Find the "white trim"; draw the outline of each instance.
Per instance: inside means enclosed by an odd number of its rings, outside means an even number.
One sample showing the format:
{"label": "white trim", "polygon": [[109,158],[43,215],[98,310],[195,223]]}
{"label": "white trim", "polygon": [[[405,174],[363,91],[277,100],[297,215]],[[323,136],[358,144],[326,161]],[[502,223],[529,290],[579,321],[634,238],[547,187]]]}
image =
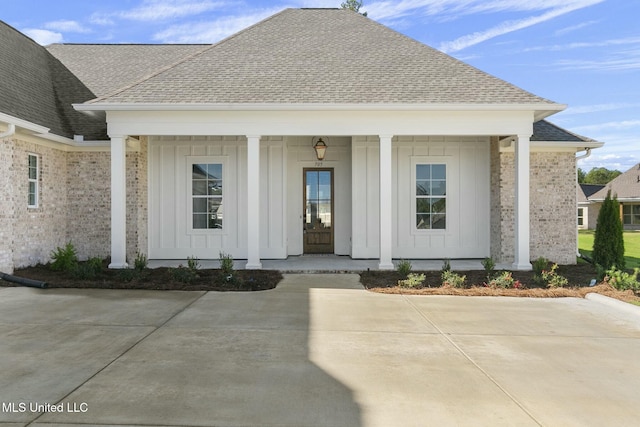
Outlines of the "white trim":
{"label": "white trim", "polygon": [[193,188],[192,169],[193,164],[222,164],[222,180],[223,190],[221,199],[224,207],[224,202],[227,195],[225,189],[228,184],[228,174],[227,170],[228,156],[186,156],[186,169],[187,177],[186,182],[187,186],[186,193],[186,201],[185,203],[187,211],[186,218],[187,222],[186,231],[188,235],[224,235],[228,234],[228,227],[225,227],[225,220],[223,216],[222,229],[193,229],[193,196],[192,192]]}
{"label": "white trim", "polygon": [[[451,186],[450,177],[451,164],[450,166],[451,156],[411,156],[411,182],[412,188],[411,193],[412,197],[411,204],[411,235],[423,235],[446,234],[450,231],[450,196],[449,187]],[[445,229],[418,229],[416,226],[416,201],[418,196],[416,193],[416,179],[417,181],[416,168],[417,165],[434,165],[437,164],[444,164],[446,168],[445,180],[447,188],[444,198],[447,200],[446,205],[445,218],[446,224]]]}
{"label": "white trim", "polygon": [[[531,152],[578,152],[587,149],[599,148],[605,145],[603,144],[605,143],[596,141],[582,142],[552,141],[530,141],[530,148]],[[515,139],[515,137],[511,137],[501,140],[501,143],[509,145],[500,145],[500,152],[514,152],[515,148],[514,141],[509,139]]]}
{"label": "white trim", "polygon": [[[28,183],[35,182],[35,204],[29,204],[29,200],[27,200],[27,205],[28,209],[35,209],[39,208],[40,194],[40,155],[32,152],[27,153],[28,166],[30,157],[35,157],[36,161],[36,165],[35,167],[36,171],[36,175],[35,179],[31,179],[28,175]],[[31,193],[28,189],[28,197]],[[30,166],[27,167],[30,169]]]}
{"label": "white trim", "polygon": [[246,269],[261,269],[262,265],[260,259],[260,219],[261,221],[260,209],[260,136],[256,135],[247,135],[247,237],[247,260]]}

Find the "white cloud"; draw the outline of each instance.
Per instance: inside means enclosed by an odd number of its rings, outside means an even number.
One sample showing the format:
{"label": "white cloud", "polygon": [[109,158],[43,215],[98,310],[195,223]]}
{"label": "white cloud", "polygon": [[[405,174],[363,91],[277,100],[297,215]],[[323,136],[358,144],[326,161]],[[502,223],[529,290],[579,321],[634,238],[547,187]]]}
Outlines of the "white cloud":
{"label": "white cloud", "polygon": [[616,130],[622,130],[635,128],[640,126],[640,120],[624,120],[620,121],[615,121],[596,124],[580,126],[572,129],[578,133],[583,132],[595,132],[613,129]]}
{"label": "white cloud", "polygon": [[87,33],[91,31],[90,30],[80,25],[77,21],[67,20],[59,20],[46,23],[44,26],[46,29],[51,30],[63,32]]}
{"label": "white cloud", "polygon": [[[439,49],[445,52],[455,52],[496,37],[535,25],[539,24],[579,9],[599,3],[605,0],[577,0],[570,2],[561,2],[566,5],[560,7],[556,7],[549,11],[540,15],[513,21],[506,21],[485,31],[481,31],[460,37],[452,41],[442,43]],[[560,3],[558,2],[540,2],[539,5],[544,5],[547,3]]]}
{"label": "white cloud", "polygon": [[222,8],[228,4],[221,1],[198,0],[200,1],[188,0],[145,0],[140,7],[124,12],[117,14],[122,18],[139,21],[155,21],[181,17],[197,15],[206,12]]}
{"label": "white cloud", "polygon": [[39,44],[44,46],[55,43],[63,43],[63,35],[60,33],[42,29],[26,29],[22,31],[25,35],[31,38]]}
{"label": "white cloud", "polygon": [[[254,24],[265,18],[274,14],[277,10],[265,10],[254,14],[231,17],[225,17],[212,21],[179,25],[172,26],[158,33],[154,34],[153,39],[165,43],[214,43]],[[277,11],[281,10],[278,7]]]}
{"label": "white cloud", "polygon": [[559,36],[572,32],[576,31],[581,29],[595,24],[599,22],[600,21],[593,20],[571,26],[563,28],[563,29],[556,30],[554,34],[557,36]]}
{"label": "white cloud", "polygon": [[640,104],[635,103],[607,103],[605,104],[599,104],[570,107],[566,110],[559,114],[563,115],[561,116],[580,114],[585,114],[599,112],[616,110],[630,108],[635,108],[640,107]]}

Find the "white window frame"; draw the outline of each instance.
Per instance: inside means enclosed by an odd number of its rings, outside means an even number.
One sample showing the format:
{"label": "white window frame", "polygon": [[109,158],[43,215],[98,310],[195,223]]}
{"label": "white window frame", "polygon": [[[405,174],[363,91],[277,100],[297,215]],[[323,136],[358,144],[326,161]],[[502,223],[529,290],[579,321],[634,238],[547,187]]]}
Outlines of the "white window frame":
{"label": "white window frame", "polygon": [[222,195],[223,207],[228,199],[228,185],[227,156],[187,156],[186,174],[187,174],[186,204],[187,213],[186,217],[187,225],[187,233],[191,235],[218,235],[227,234],[228,226],[226,225],[228,220],[223,217],[222,228],[218,229],[208,228],[193,228],[193,183],[192,172],[194,164],[222,164],[222,182],[223,190]]}
{"label": "white window frame", "polygon": [[[417,235],[424,235],[445,234],[449,231],[451,224],[450,206],[451,160],[449,157],[441,156],[412,156],[411,159],[411,210],[411,226],[412,234]],[[416,169],[417,165],[445,165],[445,177],[446,191],[444,197],[446,201],[445,216],[446,225],[444,229],[421,229],[417,228],[416,221],[417,216],[416,203],[418,196],[416,189],[416,184],[417,180]]]}
{"label": "white window frame", "polygon": [[578,227],[582,228],[586,226],[585,221],[585,213],[587,208],[585,207],[578,207],[577,210],[577,223]]}
{"label": "white window frame", "polygon": [[[28,178],[27,195],[27,206],[31,209],[35,209],[39,207],[40,194],[40,187],[39,183],[40,179],[40,155],[32,153],[27,153]],[[35,158],[35,178],[31,178],[31,167],[30,162],[31,158]],[[30,203],[31,189],[31,184],[34,184],[35,189],[34,193],[34,203]]]}

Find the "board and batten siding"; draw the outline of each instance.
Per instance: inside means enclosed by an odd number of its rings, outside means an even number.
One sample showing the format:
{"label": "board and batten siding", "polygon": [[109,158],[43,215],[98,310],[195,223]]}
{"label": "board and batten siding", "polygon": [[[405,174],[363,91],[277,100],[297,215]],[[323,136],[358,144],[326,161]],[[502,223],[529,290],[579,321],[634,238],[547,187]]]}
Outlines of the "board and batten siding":
{"label": "board and batten siding", "polygon": [[[189,256],[204,259],[218,259],[220,250],[238,259],[247,258],[247,147],[246,138],[241,136],[223,136],[217,137],[189,136],[167,137],[150,137],[149,152],[149,259],[184,259]],[[286,174],[284,164],[286,149],[282,140],[263,138],[260,144],[261,167],[260,174],[261,210],[259,214],[261,241],[260,257],[265,258],[282,258],[286,256],[283,207],[285,203],[284,187]],[[191,172],[187,166],[201,157],[204,162],[223,163],[223,230],[190,230],[189,205],[191,201],[188,191]]]}
{"label": "board and batten siding", "polygon": [[[393,240],[392,257],[397,258],[420,259],[465,258],[480,258],[489,256],[490,240],[489,212],[490,198],[489,137],[470,137],[401,136],[393,138],[392,151],[392,208]],[[353,137],[353,202],[353,258],[375,258],[379,256],[379,161],[377,137]],[[447,164],[447,230],[417,230],[415,226],[415,168],[417,164]]]}

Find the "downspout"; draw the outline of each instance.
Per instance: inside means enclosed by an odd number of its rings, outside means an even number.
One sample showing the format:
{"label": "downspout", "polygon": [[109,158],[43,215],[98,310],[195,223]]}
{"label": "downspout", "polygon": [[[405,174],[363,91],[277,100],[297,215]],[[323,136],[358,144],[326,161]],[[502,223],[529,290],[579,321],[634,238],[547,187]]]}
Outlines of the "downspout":
{"label": "downspout", "polygon": [[[579,237],[579,233],[577,225],[577,209],[576,211],[576,254],[578,258],[582,258],[582,256],[579,251],[579,245],[578,241]],[[591,155],[591,148],[585,147],[585,154],[577,156],[576,157],[576,162],[579,160],[587,158]],[[578,181],[578,172],[576,167],[576,189],[579,184]]]}
{"label": "downspout", "polygon": [[15,124],[10,123],[9,122],[7,131],[3,133],[0,133],[0,139],[10,136],[14,135],[15,133]]}

